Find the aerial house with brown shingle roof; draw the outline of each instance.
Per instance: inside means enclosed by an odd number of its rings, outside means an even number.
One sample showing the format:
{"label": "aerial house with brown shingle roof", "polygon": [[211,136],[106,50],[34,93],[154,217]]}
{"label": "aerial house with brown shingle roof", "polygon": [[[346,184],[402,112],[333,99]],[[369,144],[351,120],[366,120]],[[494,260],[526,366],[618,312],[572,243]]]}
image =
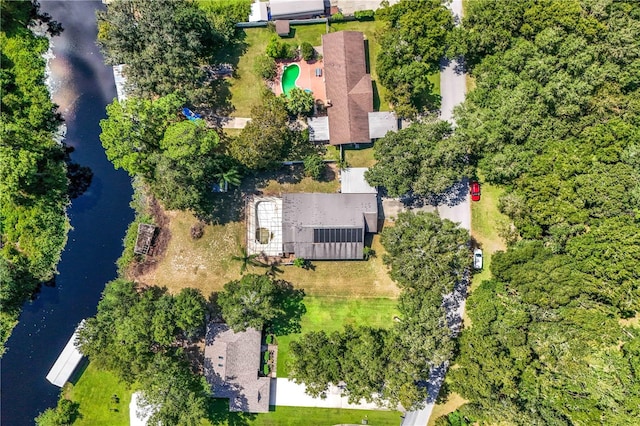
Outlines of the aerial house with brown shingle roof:
{"label": "aerial house with brown shingle roof", "polygon": [[353,143],[367,143],[371,141],[369,131],[369,113],[373,111],[373,90],[370,76],[366,69],[366,54],[363,33],[354,31],[340,31],[322,36],[323,54],[325,81],[328,104],[329,141],[331,145],[339,145]]}

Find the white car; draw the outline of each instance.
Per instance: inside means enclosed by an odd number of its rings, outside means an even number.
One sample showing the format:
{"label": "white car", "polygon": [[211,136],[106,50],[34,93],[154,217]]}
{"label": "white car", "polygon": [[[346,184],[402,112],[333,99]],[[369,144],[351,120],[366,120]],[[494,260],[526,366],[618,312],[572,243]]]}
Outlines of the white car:
{"label": "white car", "polygon": [[479,270],[483,269],[483,253],[481,249],[475,249],[473,253],[473,265],[474,269]]}

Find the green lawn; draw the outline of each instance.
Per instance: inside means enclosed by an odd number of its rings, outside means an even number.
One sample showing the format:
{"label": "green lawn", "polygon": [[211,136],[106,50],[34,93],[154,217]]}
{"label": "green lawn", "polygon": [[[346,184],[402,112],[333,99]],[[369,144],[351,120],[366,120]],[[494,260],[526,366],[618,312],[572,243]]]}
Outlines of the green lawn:
{"label": "green lawn", "polygon": [[481,181],[481,200],[477,202],[472,202],[472,237],[483,251],[483,270],[473,276],[472,291],[484,280],[490,279],[491,275],[490,270],[491,260],[492,254],[496,251],[505,249],[505,245],[503,240],[499,235],[500,226],[504,226],[505,223],[509,223],[509,219],[499,211],[498,206],[499,198],[504,191],[495,186]]}
{"label": "green lawn", "polygon": [[228,400],[217,399],[212,401],[210,408],[210,418],[217,425],[276,426],[288,425],[295,426],[304,425],[311,426],[320,425],[361,424],[365,418],[370,426],[381,426],[396,425],[400,423],[400,413],[396,411],[356,410],[297,407],[271,407],[272,411],[268,413],[258,414],[228,413]]}
{"label": "green lawn", "polygon": [[[77,425],[98,426],[102,425],[106,426],[129,425],[129,406],[132,390],[125,384],[117,379],[115,375],[108,372],[98,370],[90,363],[83,372],[75,385],[67,385],[64,392],[68,398],[80,404],[79,410],[82,417],[73,424]],[[113,394],[118,396],[119,402],[115,403],[112,399]]]}
{"label": "green lawn", "polygon": [[[236,110],[231,115],[239,117],[249,117],[252,107],[260,103],[260,92],[264,84],[262,80],[254,71],[254,64],[257,57],[265,54],[266,47],[270,39],[275,33],[266,27],[243,29],[241,37],[243,47],[235,52],[228,52],[227,56],[234,56],[241,55],[237,61],[237,66],[234,78],[229,79],[231,96],[231,101]],[[326,25],[321,24],[291,26],[293,37],[281,39],[288,43],[298,45],[305,41],[317,46],[321,44],[321,36],[326,33]],[[228,62],[234,63],[233,58],[221,58]]]}
{"label": "green lawn", "polygon": [[368,144],[366,148],[345,148],[345,157],[347,164],[351,167],[365,167],[369,168],[375,165],[376,161],[374,157],[374,150],[372,144]]}
{"label": "green lawn", "polygon": [[[231,96],[231,101],[236,110],[231,115],[241,117],[249,117],[252,106],[260,103],[260,89],[263,85],[262,81],[253,70],[256,57],[265,53],[266,46],[274,33],[266,27],[242,29],[241,38],[242,42],[237,49],[223,52],[218,59],[222,61],[237,64],[234,78],[229,79]],[[376,71],[376,61],[380,48],[375,34],[382,24],[380,21],[368,21],[364,22],[353,21],[330,24],[330,32],[347,30],[364,32],[368,47],[368,67],[371,74],[374,91],[374,110],[385,111],[391,110],[389,104],[384,101],[388,91],[380,84]],[[297,46],[305,41],[315,46],[321,45],[321,36],[326,33],[326,24],[311,24],[292,26],[292,37],[283,40]],[[440,94],[440,83],[439,72],[429,77],[434,85],[434,94]]]}
{"label": "green lawn", "polygon": [[[324,297],[305,297],[304,301],[307,311],[301,320],[302,332],[321,331],[330,332],[340,330],[346,325],[367,325],[373,327],[381,327],[386,328],[393,324],[393,318],[397,313],[397,300],[384,298],[368,299],[359,299]],[[294,334],[286,336],[278,336],[277,377],[288,377],[287,363],[289,359],[289,343],[297,338],[302,334]]]}

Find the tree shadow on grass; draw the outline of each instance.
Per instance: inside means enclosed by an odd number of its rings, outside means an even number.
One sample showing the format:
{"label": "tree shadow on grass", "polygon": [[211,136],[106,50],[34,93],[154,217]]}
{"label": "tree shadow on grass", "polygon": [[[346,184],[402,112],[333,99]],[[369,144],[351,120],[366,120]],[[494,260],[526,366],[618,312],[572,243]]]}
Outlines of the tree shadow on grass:
{"label": "tree shadow on grass", "polygon": [[208,402],[207,413],[207,419],[211,421],[215,425],[240,426],[249,426],[257,416],[255,414],[240,412],[229,412],[229,399],[210,398]]}
{"label": "tree shadow on grass", "polygon": [[282,314],[272,320],[268,328],[270,332],[278,336],[301,332],[301,318],[306,312],[306,306],[302,303],[306,293],[301,289],[295,289],[291,283],[283,280],[275,281],[276,291],[276,305],[282,308]]}

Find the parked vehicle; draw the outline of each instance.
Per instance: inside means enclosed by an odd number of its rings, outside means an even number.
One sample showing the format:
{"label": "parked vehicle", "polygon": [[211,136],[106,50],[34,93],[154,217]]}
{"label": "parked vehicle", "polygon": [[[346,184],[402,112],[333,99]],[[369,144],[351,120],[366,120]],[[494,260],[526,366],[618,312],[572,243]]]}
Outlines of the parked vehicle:
{"label": "parked vehicle", "polygon": [[483,253],[481,249],[475,249],[473,253],[473,265],[474,269],[479,270],[483,269]]}
{"label": "parked vehicle", "polygon": [[472,181],[470,185],[470,193],[472,201],[479,201],[481,196],[480,184],[476,181]]}

